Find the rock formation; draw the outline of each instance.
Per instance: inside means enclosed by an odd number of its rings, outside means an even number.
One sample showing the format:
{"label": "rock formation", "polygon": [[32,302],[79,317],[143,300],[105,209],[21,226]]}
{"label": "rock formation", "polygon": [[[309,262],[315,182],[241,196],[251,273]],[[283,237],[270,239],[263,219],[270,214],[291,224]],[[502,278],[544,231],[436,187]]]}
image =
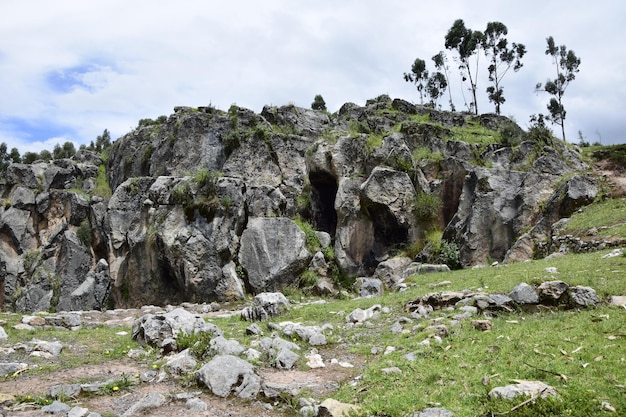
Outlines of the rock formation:
{"label": "rock formation", "polygon": [[[556,249],[549,245],[552,224],[596,198],[598,187],[579,154],[558,141],[526,141],[524,132],[510,120],[499,116],[442,112],[383,96],[359,106],[348,102],[333,114],[290,106],[264,108],[260,114],[235,106],[224,112],[211,107],[176,107],[172,115],[141,125],[112,143],[106,162],[97,154],[82,149],[71,159],[10,165],[1,181],[0,230],[0,306],[21,311],[91,309],[172,303],[232,300],[311,281],[310,275],[322,274],[338,286],[358,277],[372,277],[379,264],[400,251],[423,246],[430,231],[438,229],[459,266],[467,267],[492,261],[520,261]],[[510,137],[507,143],[498,139],[505,126]],[[330,236],[330,244],[321,245],[317,236]],[[301,224],[309,224],[314,233],[300,228]]]}

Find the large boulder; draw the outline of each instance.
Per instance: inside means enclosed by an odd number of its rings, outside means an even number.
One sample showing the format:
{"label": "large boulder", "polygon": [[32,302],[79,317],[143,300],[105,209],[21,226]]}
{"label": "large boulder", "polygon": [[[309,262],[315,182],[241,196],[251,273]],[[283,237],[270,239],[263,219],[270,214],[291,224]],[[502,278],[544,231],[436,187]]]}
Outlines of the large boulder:
{"label": "large boulder", "polygon": [[134,321],[132,328],[132,339],[140,343],[162,348],[164,342],[169,343],[168,339],[176,339],[179,334],[184,334],[189,335],[204,332],[209,332],[216,336],[223,336],[222,332],[216,325],[205,322],[201,317],[197,316],[182,308],[177,308],[164,314],[147,314],[140,317]]}
{"label": "large boulder", "polygon": [[312,256],[306,247],[305,233],[292,220],[285,218],[257,218],[249,218],[247,226],[241,237],[241,246],[238,258],[247,275],[248,284],[253,291],[260,292],[268,290],[273,291],[278,290],[287,285],[294,282],[307,265]]}
{"label": "large boulder", "polygon": [[196,372],[196,378],[199,383],[205,386],[214,394],[220,397],[227,397],[232,393],[241,398],[248,399],[255,398],[261,387],[261,378],[256,374],[252,365],[246,361],[235,356],[229,355],[217,355]]}
{"label": "large boulder", "polygon": [[531,226],[542,201],[547,200],[552,193],[553,187],[560,177],[550,175],[490,168],[475,167],[473,171],[467,175],[456,213],[447,226],[444,232],[444,240],[456,242],[460,249],[460,261],[463,266],[468,266],[487,263],[489,259],[501,261],[521,234]]}
{"label": "large boulder", "polygon": [[361,186],[361,205],[362,209],[374,223],[374,232],[376,243],[386,249],[398,244],[414,242],[417,237],[415,209],[417,196],[414,185],[408,175],[404,172],[382,167],[375,167],[368,178]]}

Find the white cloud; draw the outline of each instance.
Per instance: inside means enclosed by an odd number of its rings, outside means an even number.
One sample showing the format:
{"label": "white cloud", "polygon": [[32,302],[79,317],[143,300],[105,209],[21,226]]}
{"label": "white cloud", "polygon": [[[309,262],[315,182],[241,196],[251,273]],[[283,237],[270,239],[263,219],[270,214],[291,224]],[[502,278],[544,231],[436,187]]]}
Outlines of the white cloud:
{"label": "white cloud", "polygon": [[[88,144],[107,127],[115,138],[131,129],[142,118],[169,114],[176,105],[198,106],[212,104],[225,110],[232,102],[259,112],[264,104],[281,105],[291,102],[308,108],[315,94],[322,94],[332,112],[348,101],[359,103],[383,93],[418,102],[416,89],[401,79],[417,56],[426,60],[443,48],[445,34],[456,18],[463,18],[469,28],[483,30],[488,21],[501,21],[509,27],[509,40],[526,44],[528,51],[521,72],[508,74],[504,81],[506,102],[502,113],[513,116],[525,128],[530,114],[546,111],[547,97],[533,93],[535,83],[553,75],[553,67],[543,52],[547,35],[575,50],[582,60],[581,71],[565,95],[568,135],[571,140],[578,132],[606,131],[603,141],[624,142],[626,138],[618,137],[626,126],[620,113],[625,97],[623,68],[626,64],[621,16],[626,15],[626,6],[616,0],[597,0],[593,5],[577,0],[562,4],[537,0],[511,3],[492,0],[431,2],[428,6],[400,0],[379,1],[363,0],[302,2],[238,0],[218,3],[197,0],[169,1],[42,1],[4,2],[0,7],[4,20],[0,26],[0,90],[7,99],[0,100],[0,140],[24,150],[45,145],[53,136]],[[49,138],[44,131],[12,130],[6,121],[23,120],[23,126],[51,124]],[[486,80],[481,80],[479,110],[492,112],[493,106],[485,99]],[[51,82],[50,74],[67,77],[63,89]],[[458,84],[454,93],[458,110],[463,108]],[[58,133],[59,126],[66,127],[66,133]]]}

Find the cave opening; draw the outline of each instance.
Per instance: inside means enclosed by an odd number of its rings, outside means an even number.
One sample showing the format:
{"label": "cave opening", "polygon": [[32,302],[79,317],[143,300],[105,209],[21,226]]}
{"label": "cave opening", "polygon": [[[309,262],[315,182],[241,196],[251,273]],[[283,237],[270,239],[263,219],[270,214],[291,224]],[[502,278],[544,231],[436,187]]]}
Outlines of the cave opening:
{"label": "cave opening", "polygon": [[332,239],[334,240],[337,223],[337,214],[334,205],[338,187],[336,179],[331,174],[321,172],[310,173],[309,178],[311,186],[311,196],[310,200],[311,214],[317,230],[323,231],[329,233]]}

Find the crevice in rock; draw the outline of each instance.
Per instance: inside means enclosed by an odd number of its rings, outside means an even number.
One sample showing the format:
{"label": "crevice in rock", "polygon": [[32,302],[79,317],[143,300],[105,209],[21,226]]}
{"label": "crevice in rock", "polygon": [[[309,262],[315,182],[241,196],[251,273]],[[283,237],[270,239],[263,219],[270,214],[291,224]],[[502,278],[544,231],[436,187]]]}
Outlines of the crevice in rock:
{"label": "crevice in rock", "polygon": [[336,179],[328,173],[323,172],[309,173],[309,179],[311,186],[311,211],[313,218],[317,230],[323,231],[329,233],[334,239],[337,223],[337,214],[334,207],[336,195],[338,189],[338,185]]}
{"label": "crevice in rock", "polygon": [[385,251],[397,245],[407,242],[408,238],[408,229],[398,224],[397,220],[386,205],[372,203],[365,208],[368,215],[371,219],[374,225],[375,247],[380,247],[379,251],[381,250]]}

